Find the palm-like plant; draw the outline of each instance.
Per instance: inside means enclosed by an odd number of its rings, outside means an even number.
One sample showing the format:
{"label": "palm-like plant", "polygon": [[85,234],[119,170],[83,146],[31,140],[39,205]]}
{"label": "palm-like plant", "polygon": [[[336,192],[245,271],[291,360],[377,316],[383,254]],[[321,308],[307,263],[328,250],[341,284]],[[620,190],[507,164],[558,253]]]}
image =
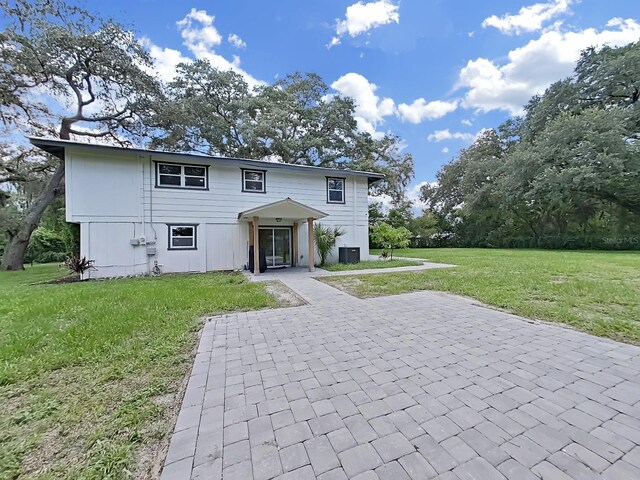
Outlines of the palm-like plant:
{"label": "palm-like plant", "polygon": [[344,231],[339,228],[341,227],[331,227],[317,223],[315,226],[314,233],[316,246],[320,257],[320,266],[324,265],[328,256],[333,248],[334,248],[338,237],[344,235]]}

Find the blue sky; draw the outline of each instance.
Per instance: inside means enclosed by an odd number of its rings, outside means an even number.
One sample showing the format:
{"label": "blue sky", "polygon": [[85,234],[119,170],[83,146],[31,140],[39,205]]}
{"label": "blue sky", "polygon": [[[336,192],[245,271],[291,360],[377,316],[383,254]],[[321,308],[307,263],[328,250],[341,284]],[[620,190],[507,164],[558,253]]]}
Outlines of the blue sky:
{"label": "blue sky", "polygon": [[154,56],[163,78],[170,79],[176,62],[204,57],[220,68],[235,68],[251,82],[269,82],[295,71],[318,73],[334,90],[355,98],[360,127],[377,136],[390,131],[402,137],[415,160],[416,177],[409,194],[414,198],[420,183],[434,181],[436,172],[484,128],[494,127],[517,112],[530,96],[571,73],[580,50],[590,45],[622,45],[640,39],[637,0],[551,0],[545,1],[395,0],[332,1],[328,0],[224,1],[112,0],[108,2],[86,2],[88,8],[113,17],[136,31]]}

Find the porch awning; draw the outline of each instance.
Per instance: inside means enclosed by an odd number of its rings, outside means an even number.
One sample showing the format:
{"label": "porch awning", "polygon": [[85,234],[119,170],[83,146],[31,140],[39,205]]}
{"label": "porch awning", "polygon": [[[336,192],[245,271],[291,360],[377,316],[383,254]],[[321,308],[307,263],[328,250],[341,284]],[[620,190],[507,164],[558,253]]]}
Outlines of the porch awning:
{"label": "porch awning", "polygon": [[239,220],[250,220],[254,217],[267,218],[280,218],[297,221],[306,220],[309,218],[316,220],[329,216],[326,213],[293,200],[288,197],[286,199],[256,207],[252,209],[241,212],[237,215]]}

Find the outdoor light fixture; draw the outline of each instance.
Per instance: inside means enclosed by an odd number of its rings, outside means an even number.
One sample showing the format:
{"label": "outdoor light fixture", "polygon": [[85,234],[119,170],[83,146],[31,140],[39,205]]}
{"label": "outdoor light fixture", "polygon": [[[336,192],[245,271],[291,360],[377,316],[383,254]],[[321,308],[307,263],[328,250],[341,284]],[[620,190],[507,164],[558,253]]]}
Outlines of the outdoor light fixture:
{"label": "outdoor light fixture", "polygon": [[276,222],[278,222],[278,223],[282,221],[282,218],[276,218]]}

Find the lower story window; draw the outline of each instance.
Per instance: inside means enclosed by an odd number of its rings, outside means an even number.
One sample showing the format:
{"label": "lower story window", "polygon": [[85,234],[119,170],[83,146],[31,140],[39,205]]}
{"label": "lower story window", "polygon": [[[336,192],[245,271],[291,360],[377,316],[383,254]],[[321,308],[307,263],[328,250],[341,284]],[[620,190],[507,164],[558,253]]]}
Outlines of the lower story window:
{"label": "lower story window", "polygon": [[168,250],[182,250],[197,249],[197,225],[168,225],[169,235]]}

